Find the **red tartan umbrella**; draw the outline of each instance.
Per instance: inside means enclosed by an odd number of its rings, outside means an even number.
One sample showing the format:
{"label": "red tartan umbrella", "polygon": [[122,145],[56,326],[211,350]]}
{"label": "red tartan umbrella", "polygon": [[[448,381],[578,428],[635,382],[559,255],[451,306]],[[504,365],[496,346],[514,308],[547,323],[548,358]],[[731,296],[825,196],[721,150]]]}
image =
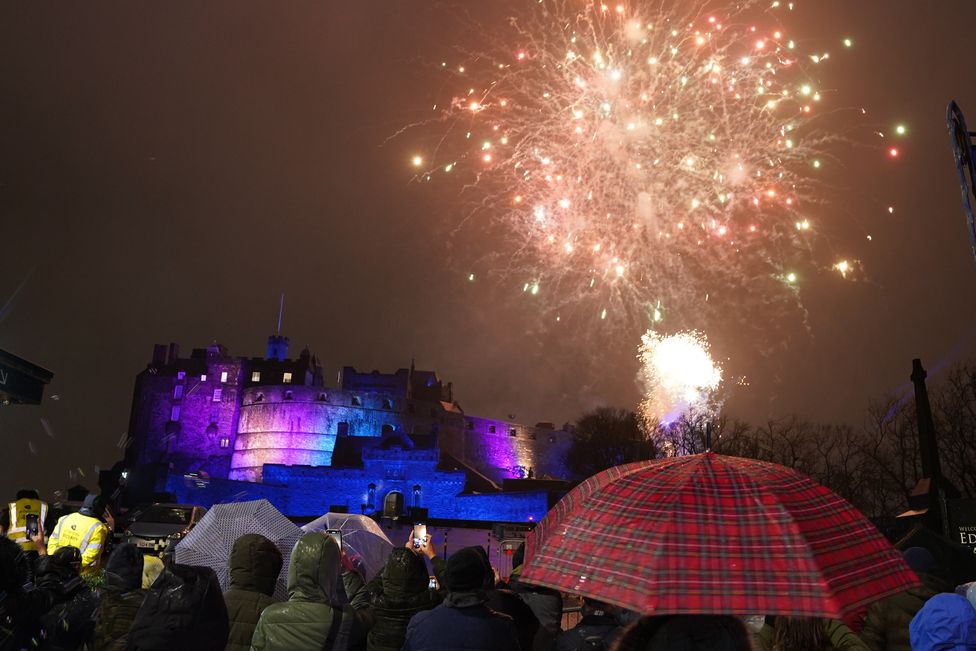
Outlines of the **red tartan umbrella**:
{"label": "red tartan umbrella", "polygon": [[610,469],[595,475],[566,495],[545,517],[528,539],[524,582],[589,596],[646,614],[776,614],[838,618],[877,599],[919,585],[916,577],[891,545],[863,515],[843,499],[800,473],[776,464],[709,453],[636,463]]}

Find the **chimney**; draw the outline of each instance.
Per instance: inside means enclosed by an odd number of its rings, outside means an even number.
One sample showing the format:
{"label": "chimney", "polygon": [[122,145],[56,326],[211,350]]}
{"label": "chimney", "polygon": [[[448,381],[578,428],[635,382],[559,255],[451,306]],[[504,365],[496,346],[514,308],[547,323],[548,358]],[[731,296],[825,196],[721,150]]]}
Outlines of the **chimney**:
{"label": "chimney", "polygon": [[281,335],[272,335],[268,337],[267,353],[266,360],[272,360],[283,361],[287,358],[289,343],[289,338]]}
{"label": "chimney", "polygon": [[150,365],[153,366],[163,366],[166,362],[166,348],[165,344],[155,344]]}
{"label": "chimney", "polygon": [[171,365],[176,363],[178,359],[179,355],[179,347],[177,343],[171,342],[169,345],[167,363]]}

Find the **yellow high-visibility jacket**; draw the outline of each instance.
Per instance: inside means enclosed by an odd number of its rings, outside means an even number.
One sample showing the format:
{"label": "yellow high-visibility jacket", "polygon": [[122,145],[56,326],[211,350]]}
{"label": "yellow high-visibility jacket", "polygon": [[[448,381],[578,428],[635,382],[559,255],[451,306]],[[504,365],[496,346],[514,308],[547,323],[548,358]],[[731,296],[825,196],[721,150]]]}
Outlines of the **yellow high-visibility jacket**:
{"label": "yellow high-visibility jacket", "polygon": [[28,515],[38,515],[38,524],[39,530],[43,530],[48,510],[48,504],[38,499],[22,498],[8,504],[10,526],[6,534],[8,538],[19,544],[24,551],[36,551],[36,544],[28,538],[26,524]]}
{"label": "yellow high-visibility jacket", "polygon": [[93,573],[99,568],[101,557],[109,536],[109,530],[107,525],[96,518],[77,513],[73,513],[60,518],[48,541],[47,550],[49,555],[54,553],[58,548],[66,546],[74,546],[80,550],[82,559],[80,573],[84,575]]}

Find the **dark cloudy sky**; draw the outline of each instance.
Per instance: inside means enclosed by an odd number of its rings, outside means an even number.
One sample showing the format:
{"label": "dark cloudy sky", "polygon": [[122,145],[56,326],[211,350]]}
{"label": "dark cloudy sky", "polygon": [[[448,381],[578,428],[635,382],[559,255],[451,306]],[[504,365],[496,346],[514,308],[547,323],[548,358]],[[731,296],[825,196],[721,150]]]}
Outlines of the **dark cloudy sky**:
{"label": "dark cloudy sky", "polygon": [[[464,252],[449,246],[452,189],[410,184],[410,137],[383,142],[401,126],[423,116],[440,90],[427,64],[440,61],[465,39],[458,16],[471,9],[478,20],[500,24],[515,2],[269,2],[207,0],[199,2],[105,3],[3,2],[0,9],[0,307],[0,346],[55,372],[44,406],[0,409],[0,438],[4,450],[0,494],[31,484],[48,491],[69,484],[68,469],[81,469],[90,479],[96,465],[109,466],[120,456],[116,443],[127,428],[133,378],[148,362],[154,342],[177,341],[185,352],[218,339],[238,355],[259,355],[276,319],[278,294],[286,292],[284,328],[296,350],[306,342],[323,360],[331,379],[341,365],[391,370],[415,360],[453,382],[463,408],[482,415],[563,422],[598,404],[635,405],[633,332],[619,340],[538,333],[532,308],[487,283],[465,283]],[[803,35],[828,41],[851,34],[857,51],[831,75],[844,105],[869,107],[884,127],[899,119],[912,128],[900,162],[892,167],[874,152],[853,148],[834,179],[825,218],[852,216],[874,239],[857,249],[868,277],[854,284],[821,277],[804,288],[809,328],[798,328],[787,349],[762,357],[761,346],[718,331],[713,338],[731,373],[748,377],[750,385],[734,390],[726,406],[732,416],[755,420],[796,412],[812,418],[859,422],[868,400],[904,385],[914,356],[931,368],[974,356],[976,266],[968,246],[944,121],[945,104],[954,97],[976,118],[976,75],[967,46],[976,17],[972,0],[810,0],[798,4]],[[898,207],[894,216],[878,211],[888,203]]]}

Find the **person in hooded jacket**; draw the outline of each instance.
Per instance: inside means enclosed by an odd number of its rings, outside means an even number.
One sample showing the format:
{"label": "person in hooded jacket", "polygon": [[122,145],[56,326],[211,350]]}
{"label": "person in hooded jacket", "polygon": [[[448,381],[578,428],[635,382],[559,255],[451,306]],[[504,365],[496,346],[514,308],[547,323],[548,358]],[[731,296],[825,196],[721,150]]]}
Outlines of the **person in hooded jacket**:
{"label": "person in hooded jacket", "polygon": [[531,608],[539,623],[539,627],[534,640],[533,651],[550,651],[553,647],[556,636],[561,632],[561,624],[563,609],[562,596],[558,591],[543,587],[526,584],[520,580],[524,562],[525,546],[522,542],[513,554],[512,559],[513,570],[509,578],[509,587]]}
{"label": "person in hooded jacket", "polygon": [[[485,589],[487,598],[485,605],[492,610],[507,615],[513,619],[518,635],[520,648],[524,650],[530,650],[534,648],[540,627],[539,621],[531,607],[518,595],[507,587],[503,582],[496,581],[497,575],[495,568],[490,564],[490,560],[484,548],[480,546],[475,546],[471,548],[478,552],[483,561],[487,578]],[[552,651],[550,646],[546,651]]]}
{"label": "person in hooded jacket", "polygon": [[148,590],[131,628],[126,646],[126,651],[219,651],[227,645],[229,626],[227,612],[217,577],[212,568],[171,563],[166,566]]}
{"label": "person in hooded jacket", "polygon": [[448,591],[443,603],[434,609],[421,612],[412,618],[407,628],[406,639],[401,651],[427,651],[454,650],[477,651],[508,651],[520,649],[517,630],[511,617],[494,611],[487,607],[486,585],[491,578],[486,571],[483,552],[468,546],[457,551],[447,561],[444,573],[444,582]]}
{"label": "person in hooded jacket", "polygon": [[860,636],[864,643],[874,651],[911,651],[909,636],[909,625],[913,617],[923,606],[927,600],[939,593],[951,591],[952,585],[936,575],[937,569],[936,560],[930,551],[921,547],[912,547],[902,552],[905,561],[918,577],[922,585],[896,594],[872,603],[869,607]]}
{"label": "person in hooded jacket", "polygon": [[431,560],[435,575],[442,583],[445,561],[437,556],[429,539],[422,542],[419,549],[414,550],[412,534],[404,547],[393,549],[382,571],[367,585],[370,595],[370,607],[374,621],[367,638],[367,651],[400,651],[405,640],[407,627],[412,617],[420,612],[434,608],[441,603],[442,598],[438,591],[430,589],[428,571],[423,555]]}
{"label": "person in hooded jacket", "polygon": [[966,598],[957,594],[942,593],[930,598],[912,620],[909,627],[911,647],[912,651],[971,651],[976,648],[976,611]]}
{"label": "person in hooded jacket", "polygon": [[230,630],[227,651],[247,651],[250,647],[255,628],[264,609],[276,602],[273,595],[283,563],[282,554],[273,542],[260,534],[245,534],[235,541],[231,551],[229,564],[230,586],[224,593],[230,624]]}
{"label": "person in hooded jacket", "polygon": [[146,592],[142,587],[142,580],[144,560],[143,555],[135,545],[127,543],[119,546],[113,550],[106,564],[100,604],[94,615],[95,621],[94,637],[92,647],[94,651],[123,651],[128,641],[129,631],[145,598]]}
{"label": "person in hooded jacket", "polygon": [[343,585],[350,603],[343,606],[337,605],[337,587],[344,558],[338,545],[332,538],[318,531],[303,535],[292,549],[288,571],[288,602],[269,605],[262,613],[255,629],[251,644],[252,651],[345,651],[349,649],[364,648],[368,629],[372,621],[368,608],[369,594],[362,579],[347,562],[342,575]]}
{"label": "person in hooded jacket", "polygon": [[564,631],[557,636],[555,643],[555,651],[596,651],[600,649],[610,649],[613,642],[622,634],[623,629],[613,615],[608,605],[590,598],[584,598],[581,612],[583,616],[574,628]]}

